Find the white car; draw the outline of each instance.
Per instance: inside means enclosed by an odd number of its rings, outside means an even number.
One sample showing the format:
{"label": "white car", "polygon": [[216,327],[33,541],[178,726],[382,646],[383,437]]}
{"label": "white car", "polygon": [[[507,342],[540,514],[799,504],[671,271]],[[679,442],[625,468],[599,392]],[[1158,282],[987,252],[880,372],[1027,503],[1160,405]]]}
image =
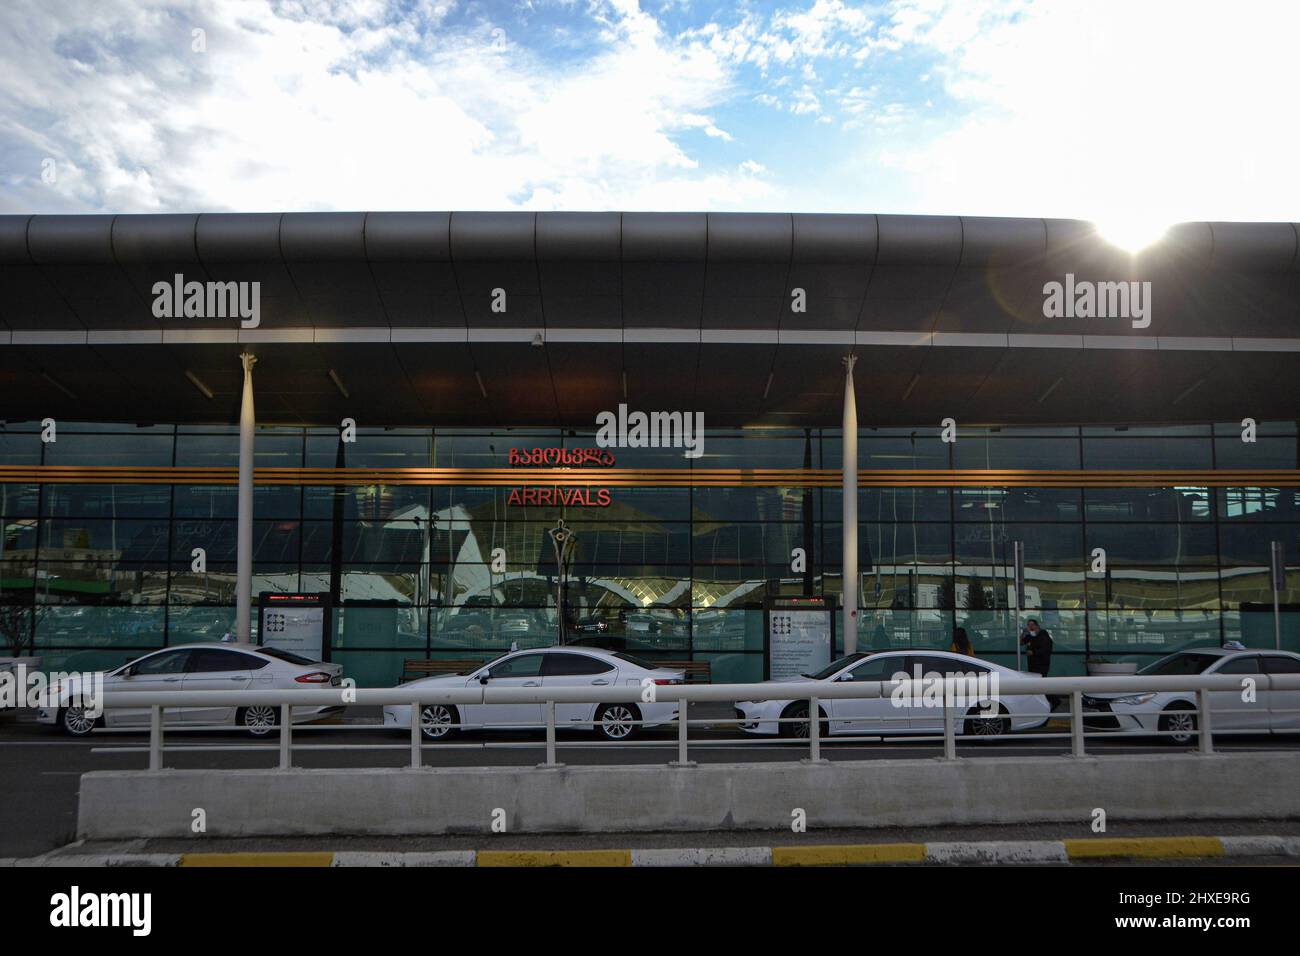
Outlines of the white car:
{"label": "white car", "polygon": [[[115,694],[204,690],[274,690],[294,688],[328,688],[341,684],[342,665],[317,661],[279,649],[239,643],[211,642],[173,646],[141,657],[103,675],[103,690]],[[259,736],[269,733],[278,725],[279,708],[270,704],[244,707],[206,706],[167,708],[163,711],[165,723],[193,727],[232,724]],[[63,706],[38,709],[37,722],[59,726],[72,736],[84,736],[99,726],[115,728],[137,726],[148,727],[151,716],[150,706],[106,708],[100,717],[91,717],[82,706],[68,706],[67,689],[54,689]],[[293,707],[292,716],[294,723],[315,720],[344,710],[340,707]]]}
{"label": "white car", "polygon": [[[1146,692],[1133,694],[1092,694],[1083,696],[1085,728],[1131,734],[1162,734],[1162,739],[1183,746],[1196,738],[1197,720],[1195,713],[1197,696],[1194,692]],[[1138,675],[1165,676],[1198,675],[1300,675],[1300,654],[1285,651],[1211,647],[1181,650],[1159,659],[1138,671]],[[1210,692],[1212,732],[1227,731],[1242,733],[1299,732],[1300,728],[1300,690],[1257,690],[1254,702],[1243,702],[1240,690]]]}
{"label": "white car", "polygon": [[[584,647],[550,647],[511,652],[466,674],[429,677],[403,684],[402,688],[524,687],[528,688],[591,687],[598,696],[600,688],[641,687],[645,679],[661,685],[682,684],[683,671],[661,668],[624,653]],[[434,741],[450,737],[458,724],[470,728],[537,728],[545,726],[545,705],[540,703],[445,704],[433,703],[423,705],[420,719],[423,736]],[[658,703],[556,703],[556,728],[568,726],[595,730],[608,740],[627,740],[638,728],[667,724],[677,719],[678,704],[674,701]],[[384,726],[410,728],[411,705],[384,706]]]}
{"label": "white car", "polygon": [[[816,674],[758,685],[768,690],[789,690],[794,683],[804,700],[739,701],[736,706],[741,728],[750,733],[807,738],[809,698],[816,696],[816,682],[865,681],[892,681],[899,672],[912,678],[934,679],[951,676],[966,676],[972,690],[956,722],[957,734],[992,736],[1041,727],[1049,719],[1050,707],[1044,695],[976,696],[981,684],[992,691],[991,678],[1038,677],[971,657],[943,651],[904,650],[873,653],[857,653],[840,658]],[[897,702],[889,692],[878,698],[823,698],[819,700],[821,735],[869,735],[886,734],[929,735],[944,732],[944,709],[923,698]],[[984,714],[992,700],[997,702],[997,713]]]}

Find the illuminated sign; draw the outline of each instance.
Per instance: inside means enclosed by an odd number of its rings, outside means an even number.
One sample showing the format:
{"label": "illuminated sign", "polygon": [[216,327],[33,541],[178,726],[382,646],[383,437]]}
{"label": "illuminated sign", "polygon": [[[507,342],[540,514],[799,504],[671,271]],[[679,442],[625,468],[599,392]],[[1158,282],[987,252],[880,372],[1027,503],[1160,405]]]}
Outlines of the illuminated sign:
{"label": "illuminated sign", "polygon": [[[612,501],[610,490],[604,487],[594,488],[583,486],[559,486],[554,485],[512,488],[506,504],[527,507],[608,507]],[[609,450],[597,448],[572,448],[543,447],[528,449],[511,448],[507,459],[512,467],[553,467],[570,468],[593,467],[609,468],[615,464],[615,457]]]}

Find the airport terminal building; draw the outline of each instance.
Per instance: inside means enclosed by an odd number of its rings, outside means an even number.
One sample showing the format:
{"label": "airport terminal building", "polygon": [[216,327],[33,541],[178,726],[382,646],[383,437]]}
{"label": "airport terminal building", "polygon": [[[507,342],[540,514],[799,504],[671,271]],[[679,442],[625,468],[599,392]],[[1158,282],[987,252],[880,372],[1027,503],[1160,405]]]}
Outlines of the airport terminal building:
{"label": "airport terminal building", "polygon": [[409,659],[478,657],[559,639],[609,644],[650,659],[709,661],[715,682],[777,676],[815,628],[790,636],[791,611],[821,616],[831,648],[944,648],[963,626],[981,657],[1012,664],[1023,619],[1036,616],[1055,638],[1054,675],[1082,673],[1088,661],[1142,661],[1190,644],[1300,647],[1300,236],[1294,223],[1185,223],[1136,257],[1109,246],[1081,221],[880,215],[387,212],[0,217],[0,653],[31,654],[60,669],[108,666],[160,646],[239,633],[242,595],[254,638],[306,608],[321,653],[364,685],[393,684]]}

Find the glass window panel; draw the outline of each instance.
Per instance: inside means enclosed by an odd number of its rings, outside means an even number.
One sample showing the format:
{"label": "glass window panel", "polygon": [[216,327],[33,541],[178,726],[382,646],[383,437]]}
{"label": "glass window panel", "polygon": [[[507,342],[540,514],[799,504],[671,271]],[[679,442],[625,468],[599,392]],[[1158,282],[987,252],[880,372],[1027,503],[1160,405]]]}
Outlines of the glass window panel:
{"label": "glass window panel", "polygon": [[46,606],[41,611],[36,624],[36,648],[59,646],[93,649],[126,646],[144,648],[155,648],[164,645],[165,623],[165,608],[158,606],[127,606],[123,607],[64,604]]}
{"label": "glass window panel", "polygon": [[1075,470],[1080,467],[1080,441],[1074,437],[1055,438],[1037,437],[1033,438],[988,436],[978,437],[962,435],[953,445],[953,467],[959,469],[996,469]]}
{"label": "glass window panel", "polygon": [[[225,634],[235,632],[236,610],[233,606],[218,607],[208,606],[179,606],[174,603],[168,609],[167,621],[168,631],[168,644],[175,645],[188,643],[221,641]],[[256,630],[258,615],[253,613],[253,629]]]}
{"label": "glass window panel", "polygon": [[416,607],[380,606],[370,607],[342,606],[334,608],[331,616],[334,629],[331,647],[336,649],[379,648],[411,648],[424,652],[429,613],[427,609]]}
{"label": "glass window panel", "polygon": [[57,434],[57,440],[44,445],[44,464],[64,466],[90,466],[143,467],[172,465],[173,437],[169,434],[132,433],[126,432],[115,434],[78,434],[61,427]]}
{"label": "glass window panel", "polygon": [[1212,520],[1213,514],[1213,496],[1217,490],[1191,486],[1174,488],[1089,488],[1084,490],[1086,518],[1089,522],[1181,521],[1187,522]]}
{"label": "glass window panel", "polygon": [[1108,575],[1090,574],[1088,580],[1088,607],[1096,609],[1109,608],[1120,610],[1137,608],[1198,609],[1216,612],[1220,605],[1219,569],[1212,567],[1177,566],[1158,568],[1111,568]]}
{"label": "glass window panel", "polygon": [[41,463],[42,449],[39,424],[21,425],[10,424],[0,424],[0,465],[37,465]]}
{"label": "glass window panel", "polygon": [[[764,612],[760,609],[710,607],[695,609],[692,613],[693,647],[696,652],[703,651],[762,651],[765,645]],[[712,677],[717,682],[717,674]]]}
{"label": "glass window panel", "polygon": [[1087,552],[1097,548],[1105,548],[1107,563],[1111,568],[1130,567],[1213,566],[1218,563],[1214,526],[1173,524],[1134,524],[1089,524],[1087,528]]}
{"label": "glass window panel", "polygon": [[1008,487],[966,488],[953,489],[954,519],[960,522],[1018,521],[1022,522],[1057,521],[1080,521],[1082,514],[1082,491],[1077,488],[1022,488]]}
{"label": "glass window panel", "polygon": [[144,565],[85,562],[63,562],[42,560],[37,567],[37,597],[44,603],[145,604],[161,604],[167,599],[167,572],[165,564]]}
{"label": "glass window panel", "polygon": [[[1207,438],[1173,438],[1142,434],[1145,430],[1131,430],[1126,437],[1084,437],[1083,442],[1083,465],[1086,470],[1131,470],[1150,469],[1154,470],[1207,469],[1213,466],[1211,441]],[[1161,435],[1171,434],[1173,430],[1162,430]]]}
{"label": "glass window panel", "polygon": [[1239,438],[1219,438],[1215,440],[1215,465],[1221,469],[1297,469],[1300,456],[1300,444],[1294,436],[1280,437],[1257,436],[1255,442],[1244,442]]}
{"label": "glass window panel", "polygon": [[0,560],[11,559],[19,559],[34,556],[38,538],[39,524],[35,518],[17,518],[9,517],[3,519],[3,527],[0,536]]}
{"label": "glass window panel", "polygon": [[1220,521],[1238,523],[1256,521],[1300,521],[1300,488],[1250,487],[1218,489]]}
{"label": "glass window panel", "polygon": [[[179,434],[176,439],[176,464],[181,467],[238,468],[239,444],[238,431],[227,434]],[[278,468],[301,467],[303,459],[303,440],[300,434],[268,434],[259,429],[254,441],[254,463],[257,468]]]}
{"label": "glass window panel", "polygon": [[40,545],[42,558],[100,563],[122,560],[135,561],[166,560],[169,523],[164,520],[112,520],[88,518],[46,519],[41,523]]}
{"label": "glass window panel", "polygon": [[[39,512],[41,486],[34,484],[18,484],[0,483],[0,515],[11,517],[35,517]],[[46,485],[47,490],[56,486]]]}
{"label": "glass window panel", "polygon": [[[174,489],[174,513],[176,517],[213,518],[237,518],[238,491],[236,485],[176,485]],[[301,511],[301,488],[294,486],[275,486],[261,485],[254,488],[254,514],[261,518],[284,517],[298,517]]]}
{"label": "glass window panel", "polygon": [[1213,612],[1146,609],[1139,611],[1089,612],[1090,653],[1093,657],[1102,656],[1113,659],[1138,653],[1152,654],[1170,653],[1187,647],[1218,646],[1220,641],[1218,614]]}
{"label": "glass window panel", "polygon": [[421,431],[406,433],[359,429],[354,443],[340,443],[337,433],[326,435],[310,434],[306,440],[306,466],[314,468],[336,468],[340,447],[343,454],[343,467],[377,469],[400,468],[428,468],[434,465],[432,433]]}
{"label": "glass window panel", "polygon": [[340,597],[342,601],[379,601],[421,605],[429,603],[427,565],[373,564],[365,565],[347,564],[342,572]]}
{"label": "glass window panel", "polygon": [[51,484],[44,487],[43,514],[50,516],[98,517],[111,518],[168,517],[171,506],[171,487],[166,485],[67,485]]}

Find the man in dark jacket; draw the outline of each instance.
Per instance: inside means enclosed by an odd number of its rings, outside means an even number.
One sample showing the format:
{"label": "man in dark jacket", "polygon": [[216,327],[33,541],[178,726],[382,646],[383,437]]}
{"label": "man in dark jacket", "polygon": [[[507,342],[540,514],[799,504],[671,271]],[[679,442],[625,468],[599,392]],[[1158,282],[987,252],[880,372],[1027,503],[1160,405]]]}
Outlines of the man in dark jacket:
{"label": "man in dark jacket", "polygon": [[1021,635],[1020,644],[1028,649],[1028,670],[1037,674],[1043,678],[1049,675],[1053,643],[1050,635],[1046,630],[1041,628],[1037,620],[1032,618],[1027,621],[1026,631]]}
{"label": "man in dark jacket", "polygon": [[[1041,678],[1049,675],[1053,643],[1050,634],[1040,626],[1037,620],[1032,618],[1027,621],[1026,629],[1021,637],[1020,644],[1026,647],[1028,652],[1028,670],[1038,674]],[[1048,709],[1055,709],[1059,698],[1054,695],[1047,695]]]}

